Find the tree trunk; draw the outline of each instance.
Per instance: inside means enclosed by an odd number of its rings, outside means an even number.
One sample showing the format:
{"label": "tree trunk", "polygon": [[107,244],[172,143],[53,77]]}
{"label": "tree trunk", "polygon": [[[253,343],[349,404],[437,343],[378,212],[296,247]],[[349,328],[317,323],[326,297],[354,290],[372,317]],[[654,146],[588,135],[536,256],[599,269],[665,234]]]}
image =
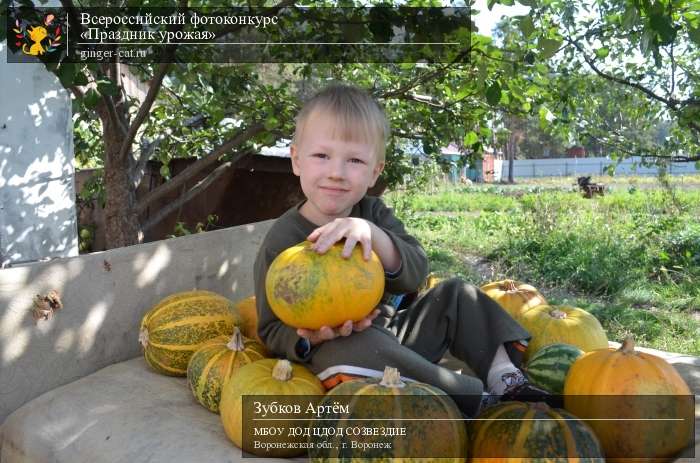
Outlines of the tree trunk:
{"label": "tree trunk", "polygon": [[508,178],[508,183],[513,184],[514,182],[514,177],[513,173],[514,165],[514,154],[512,149],[509,149],[508,152],[509,173]]}
{"label": "tree trunk", "polygon": [[514,182],[514,172],[513,174],[514,164],[515,152],[517,145],[516,141],[516,137],[513,129],[511,129],[511,133],[509,134],[508,139],[506,143],[507,149],[507,155],[509,166],[508,183],[513,184]]}
{"label": "tree trunk", "polygon": [[119,155],[123,140],[123,136],[117,127],[110,123],[109,119],[103,119],[103,134],[105,150],[105,163],[104,176],[106,197],[105,212],[105,236],[107,249],[122,247],[140,243],[143,238],[136,210],[136,192],[129,175],[131,165],[130,161],[132,157],[131,150],[127,151],[127,156],[121,157]]}

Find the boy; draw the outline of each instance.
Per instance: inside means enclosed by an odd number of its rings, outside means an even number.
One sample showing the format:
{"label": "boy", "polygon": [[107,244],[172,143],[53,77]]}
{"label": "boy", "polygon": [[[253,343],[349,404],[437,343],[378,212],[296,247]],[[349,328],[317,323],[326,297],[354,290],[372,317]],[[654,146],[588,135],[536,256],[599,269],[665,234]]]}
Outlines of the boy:
{"label": "boy", "polygon": [[[444,281],[410,303],[402,295],[415,292],[428,274],[428,262],[424,250],[380,199],[364,196],[382,172],[389,127],[383,111],[369,95],[354,87],[334,85],[320,92],[305,104],[299,115],[291,148],[293,172],[299,177],[306,200],[281,216],[268,232],[256,259],[254,276],[260,338],[274,354],[305,364],[316,374],[334,365],[351,365],[383,371],[386,365],[398,368],[403,376],[434,385],[451,395],[465,414],[475,416],[484,402],[493,402],[498,394],[507,399],[547,400],[546,392],[530,386],[515,364],[520,364],[519,340],[529,339],[529,334],[490,298],[476,288],[457,279]],[[348,321],[338,327],[323,327],[316,331],[293,328],[282,323],[270,309],[265,292],[265,276],[270,264],[280,252],[304,240],[312,241],[316,251],[321,254],[338,242],[345,239],[343,256],[348,258],[355,245],[361,246],[366,261],[373,250],[379,257],[386,271],[385,296],[382,303],[366,318],[357,322]],[[436,365],[447,349],[473,369],[479,378],[462,375]]]}

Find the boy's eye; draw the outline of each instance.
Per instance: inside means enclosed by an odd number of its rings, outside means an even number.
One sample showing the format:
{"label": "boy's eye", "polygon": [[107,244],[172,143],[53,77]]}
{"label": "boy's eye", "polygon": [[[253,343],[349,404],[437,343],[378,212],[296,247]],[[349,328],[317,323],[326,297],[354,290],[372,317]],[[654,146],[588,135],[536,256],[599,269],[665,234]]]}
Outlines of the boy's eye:
{"label": "boy's eye", "polygon": [[361,159],[357,158],[351,158],[350,161],[352,163],[361,163],[361,164],[365,163],[365,161]]}
{"label": "boy's eye", "polygon": [[324,153],[315,153],[311,156],[324,159],[328,157],[328,155]]}

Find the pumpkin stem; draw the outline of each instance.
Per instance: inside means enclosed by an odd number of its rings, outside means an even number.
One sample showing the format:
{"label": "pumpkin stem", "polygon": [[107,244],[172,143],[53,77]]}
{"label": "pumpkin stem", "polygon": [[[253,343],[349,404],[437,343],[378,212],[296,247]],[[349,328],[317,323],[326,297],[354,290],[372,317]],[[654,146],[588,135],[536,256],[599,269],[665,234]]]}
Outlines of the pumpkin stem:
{"label": "pumpkin stem", "polygon": [[506,292],[507,291],[517,291],[517,289],[516,282],[513,280],[505,280],[504,284]]}
{"label": "pumpkin stem", "polygon": [[238,327],[234,327],[234,332],[231,339],[227,345],[227,348],[233,351],[240,352],[244,350],[245,348],[243,337]]}
{"label": "pumpkin stem", "polygon": [[293,374],[292,365],[288,360],[282,359],[277,361],[273,368],[272,373],[272,377],[280,381],[287,381],[291,379]]}
{"label": "pumpkin stem", "polygon": [[383,375],[380,385],[387,387],[404,387],[405,383],[401,381],[400,373],[397,368],[386,366]]}
{"label": "pumpkin stem", "polygon": [[550,316],[557,319],[563,319],[567,318],[567,314],[561,310],[555,309],[550,312]]}
{"label": "pumpkin stem", "polygon": [[635,345],[634,340],[632,336],[628,336],[623,342],[621,347],[620,350],[621,351],[628,354],[634,352]]}
{"label": "pumpkin stem", "polygon": [[146,328],[142,328],[139,333],[138,342],[145,348],[148,346],[149,342],[149,338],[148,331]]}

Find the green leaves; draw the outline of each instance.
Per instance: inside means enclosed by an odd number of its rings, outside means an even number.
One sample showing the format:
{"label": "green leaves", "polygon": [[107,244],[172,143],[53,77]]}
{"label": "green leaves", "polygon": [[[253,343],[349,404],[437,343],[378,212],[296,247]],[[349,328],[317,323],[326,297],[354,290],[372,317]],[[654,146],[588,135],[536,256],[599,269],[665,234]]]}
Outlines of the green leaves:
{"label": "green leaves", "polygon": [[655,31],[658,36],[660,45],[667,45],[673,42],[676,37],[676,29],[673,24],[672,18],[667,14],[661,2],[654,2],[649,13],[649,25],[651,29]]}
{"label": "green leaves", "polygon": [[525,38],[529,38],[535,31],[535,27],[531,16],[527,15],[526,16],[522,16],[518,18],[519,27]]}
{"label": "green leaves", "polygon": [[546,129],[555,119],[554,114],[545,106],[541,106],[539,110],[539,116],[540,124],[541,128]]}
{"label": "green leaves", "polygon": [[595,53],[596,57],[600,59],[604,59],[608,56],[610,51],[608,47],[602,47],[597,49],[596,48]]}
{"label": "green leaves", "polygon": [[501,98],[501,87],[498,81],[494,81],[486,90],[486,97],[488,104],[492,106],[496,106],[499,102]]}
{"label": "green leaves", "polygon": [[692,27],[688,27],[688,35],[690,39],[691,40],[698,46],[700,46],[700,27],[694,28]]}
{"label": "green leaves", "polygon": [[479,141],[479,137],[478,136],[474,131],[469,131],[465,136],[463,140],[464,145],[469,146],[473,145]]}
{"label": "green leaves", "polygon": [[101,98],[99,94],[96,90],[91,88],[85,94],[83,100],[84,104],[88,109],[92,109],[96,108]]}
{"label": "green leaves", "polygon": [[115,83],[108,79],[102,79],[97,81],[97,90],[102,94],[106,95],[115,96],[119,94],[119,88]]}
{"label": "green leaves", "polygon": [[550,58],[555,55],[561,46],[563,41],[557,39],[551,38],[541,37],[538,41],[538,47],[540,51],[540,56],[545,60]]}

